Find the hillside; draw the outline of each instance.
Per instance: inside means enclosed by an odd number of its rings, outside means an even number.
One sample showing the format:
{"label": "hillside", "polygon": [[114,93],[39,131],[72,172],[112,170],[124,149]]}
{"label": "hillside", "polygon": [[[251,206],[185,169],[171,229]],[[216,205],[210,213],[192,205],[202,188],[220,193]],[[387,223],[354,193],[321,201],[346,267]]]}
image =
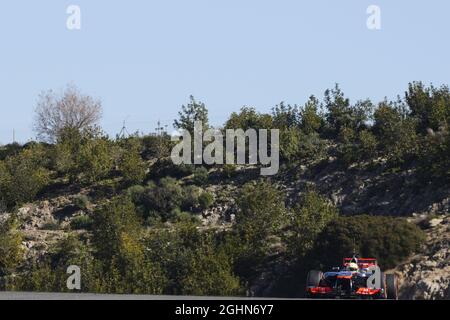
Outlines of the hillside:
{"label": "hillside", "polygon": [[[187,295],[301,297],[307,272],[311,269],[325,269],[339,264],[342,258],[356,251],[362,255],[376,257],[383,269],[395,271],[401,279],[401,296],[406,299],[449,299],[449,259],[450,163],[450,96],[448,87],[426,87],[420,83],[412,83],[402,101],[373,104],[369,101],[350,102],[338,87],[326,91],[322,102],[313,97],[302,107],[280,104],[268,115],[246,107],[233,114],[220,130],[273,128],[279,130],[280,142],[270,140],[269,147],[279,146],[280,164],[277,174],[261,176],[262,165],[214,164],[174,164],[170,156],[175,144],[167,134],[107,137],[97,125],[73,126],[64,121],[56,128],[43,127],[41,141],[0,146],[0,289],[30,291],[66,291],[67,267],[75,264],[82,269],[82,292]],[[176,128],[194,132],[193,120],[202,119],[205,129],[209,128],[207,106],[192,98],[175,122]],[[69,101],[77,101],[78,92],[68,91]],[[80,110],[76,103],[69,116]],[[67,102],[67,96],[55,97]]]}

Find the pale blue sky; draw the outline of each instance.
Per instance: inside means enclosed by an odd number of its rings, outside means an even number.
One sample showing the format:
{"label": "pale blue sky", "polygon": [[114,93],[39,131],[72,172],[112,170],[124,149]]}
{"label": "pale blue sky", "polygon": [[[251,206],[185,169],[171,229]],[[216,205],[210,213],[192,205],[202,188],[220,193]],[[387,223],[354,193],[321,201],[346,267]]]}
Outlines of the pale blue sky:
{"label": "pale blue sky", "polygon": [[[386,96],[393,98],[404,91],[409,81],[420,80],[438,85],[450,83],[450,1],[444,0],[316,0],[312,1],[288,0],[75,0],[68,1],[39,0],[4,0],[0,6],[0,143],[10,142],[14,127],[18,140],[25,141],[32,137],[32,113],[41,90],[62,88],[68,83],[74,83],[85,93],[101,98],[104,108],[103,128],[112,135],[120,131],[124,119],[128,117],[128,130],[154,131],[158,119],[170,126],[181,105],[187,102],[191,93],[208,105],[212,124],[221,125],[230,112],[238,110],[244,105],[254,106],[262,111],[267,111],[281,101],[303,104],[310,94],[322,95],[323,91],[338,82],[351,99],[370,98],[377,101]],[[66,30],[66,9],[71,4],[80,5],[82,12],[82,31]],[[366,28],[366,8],[372,4],[381,6],[382,30],[372,31]]]}

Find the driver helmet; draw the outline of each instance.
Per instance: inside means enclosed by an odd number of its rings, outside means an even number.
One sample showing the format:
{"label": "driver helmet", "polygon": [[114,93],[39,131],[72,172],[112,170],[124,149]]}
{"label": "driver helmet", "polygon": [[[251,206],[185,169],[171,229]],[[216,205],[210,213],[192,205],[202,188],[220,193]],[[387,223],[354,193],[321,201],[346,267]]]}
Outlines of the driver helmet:
{"label": "driver helmet", "polygon": [[348,270],[351,271],[358,271],[359,268],[357,263],[352,262],[348,264]]}

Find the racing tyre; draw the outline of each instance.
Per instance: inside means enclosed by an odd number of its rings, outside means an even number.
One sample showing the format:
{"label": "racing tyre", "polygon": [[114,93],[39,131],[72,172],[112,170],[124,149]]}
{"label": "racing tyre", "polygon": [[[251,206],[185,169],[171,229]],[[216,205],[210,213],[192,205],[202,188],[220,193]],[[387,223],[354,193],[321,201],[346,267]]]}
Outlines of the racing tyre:
{"label": "racing tyre", "polygon": [[307,287],[318,287],[323,276],[323,273],[320,271],[315,270],[311,270],[308,274],[306,283]]}
{"label": "racing tyre", "polygon": [[394,274],[386,274],[385,279],[386,277],[386,283],[387,299],[398,300],[398,280],[396,275]]}
{"label": "racing tyre", "polygon": [[383,271],[380,275],[381,279],[381,284],[380,288],[381,288],[383,293],[378,296],[377,298],[380,299],[387,299],[386,286],[386,276]]}

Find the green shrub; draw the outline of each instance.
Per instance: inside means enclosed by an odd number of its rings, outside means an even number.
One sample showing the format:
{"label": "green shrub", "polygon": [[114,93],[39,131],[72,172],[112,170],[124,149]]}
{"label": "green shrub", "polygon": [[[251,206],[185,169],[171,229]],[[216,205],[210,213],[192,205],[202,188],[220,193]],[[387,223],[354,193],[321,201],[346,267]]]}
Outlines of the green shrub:
{"label": "green shrub", "polygon": [[289,233],[285,236],[290,254],[296,259],[301,259],[313,246],[317,237],[324,228],[338,217],[338,209],[332,205],[329,200],[314,191],[309,191],[302,196],[299,203],[295,205],[289,217],[288,227]]}
{"label": "green shrub", "polygon": [[271,238],[280,234],[280,228],[283,224],[283,220],[285,216],[285,199],[280,191],[269,182],[262,180],[248,183],[241,189],[240,195],[237,200],[238,211],[236,214],[236,222],[233,228],[233,232],[229,236],[226,241],[225,251],[234,259],[235,263],[234,267],[237,274],[247,279],[254,277],[256,270],[268,255],[271,247]]}
{"label": "green shrub", "polygon": [[178,223],[191,223],[198,224],[200,221],[199,217],[196,216],[189,212],[185,212],[178,210],[172,213],[174,213],[174,217],[172,219],[173,222]]}
{"label": "green shrub", "polygon": [[93,220],[90,216],[86,215],[81,215],[83,216],[78,216],[73,218],[70,223],[71,228],[74,230],[88,230],[92,229],[93,221]]}
{"label": "green shrub", "polygon": [[166,294],[179,295],[225,296],[244,294],[241,289],[239,278],[234,273],[231,257],[227,255],[217,243],[211,233],[198,231],[195,223],[184,222],[176,225],[173,230],[154,230],[146,237],[145,242],[147,259],[151,260],[160,265],[165,270],[169,281],[166,290]]}
{"label": "green shrub", "polygon": [[199,167],[194,170],[194,175],[193,180],[194,184],[201,186],[207,183],[208,179],[208,170],[204,167]]}
{"label": "green shrub", "polygon": [[135,204],[139,204],[142,203],[145,191],[146,191],[146,188],[144,186],[138,185],[134,185],[136,186],[132,186],[127,189],[126,193],[132,200]]}
{"label": "green shrub", "polygon": [[170,155],[172,142],[169,135],[163,135],[161,136],[146,136],[142,138],[143,149],[143,153],[144,157],[148,159],[152,159],[156,158],[159,159],[171,156]]}
{"label": "green shrub", "polygon": [[214,198],[212,194],[207,192],[202,192],[204,193],[201,193],[198,200],[199,200],[199,206],[201,210],[205,210],[209,208],[213,205],[214,201]]}
{"label": "green shrub", "polygon": [[80,196],[76,196],[73,201],[74,205],[81,210],[85,210],[84,211],[88,210],[91,205],[89,197],[85,195],[78,195]]}
{"label": "green shrub", "polygon": [[183,191],[180,185],[175,179],[169,177],[167,178],[162,178],[158,184],[150,183],[144,196],[143,203],[147,210],[148,211],[156,211],[161,213],[164,219],[175,209],[180,208],[183,200]]}
{"label": "green shrub", "polygon": [[106,138],[93,138],[95,139],[90,139],[84,142],[81,147],[78,155],[77,164],[78,170],[81,174],[81,181],[85,183],[95,183],[107,177],[111,172],[113,165],[113,158],[111,154],[112,148],[111,143]]}
{"label": "green shrub", "polygon": [[43,230],[49,230],[54,231],[59,230],[61,229],[60,224],[56,221],[49,221],[45,223],[44,223],[41,228]]}
{"label": "green shrub", "polygon": [[330,223],[326,226],[318,237],[315,246],[311,251],[311,255],[319,262],[325,266],[339,265],[344,256],[351,256],[355,249],[362,257],[373,257],[378,259],[380,266],[384,269],[393,268],[414,253],[418,251],[425,238],[423,233],[416,225],[412,224],[401,218],[370,216],[363,215],[351,217],[341,217]]}
{"label": "green shrub", "polygon": [[135,206],[129,197],[119,197],[113,199],[111,202],[105,205],[94,213],[92,229],[93,231],[93,243],[99,258],[106,262],[112,262],[113,258],[118,259],[117,263],[124,267],[128,259],[138,256],[142,254],[142,248],[139,242],[141,230],[141,222],[136,213]]}
{"label": "green shrub", "polygon": [[191,212],[196,210],[200,205],[200,197],[202,193],[202,189],[196,186],[190,185],[183,188],[183,196],[182,207],[184,210],[191,211]]}
{"label": "green shrub", "polygon": [[40,146],[35,146],[30,148],[22,150],[17,156],[9,157],[4,161],[0,161],[0,193],[8,206],[12,206],[17,205],[34,200],[37,194],[43,190],[48,185],[50,181],[49,171],[44,166],[43,159],[45,159],[45,152]]}
{"label": "green shrub", "polygon": [[175,165],[170,158],[166,159],[159,159],[151,168],[149,177],[156,180],[165,177],[183,178],[193,174],[195,167],[194,165],[180,164],[182,165]]}
{"label": "green shrub", "polygon": [[225,178],[231,178],[235,176],[237,170],[237,166],[233,164],[224,164],[222,168],[222,173]]}
{"label": "green shrub", "polygon": [[3,222],[0,222],[0,276],[7,274],[12,271],[23,261],[24,257],[24,252],[22,246],[22,237],[21,233],[17,229],[17,222],[14,217],[12,217]]}
{"label": "green shrub", "polygon": [[127,141],[127,143],[121,152],[121,157],[119,163],[119,169],[124,181],[126,185],[138,184],[142,183],[145,177],[146,173],[146,167],[145,163],[142,159],[140,154],[140,150],[141,146],[134,140],[130,141]]}

